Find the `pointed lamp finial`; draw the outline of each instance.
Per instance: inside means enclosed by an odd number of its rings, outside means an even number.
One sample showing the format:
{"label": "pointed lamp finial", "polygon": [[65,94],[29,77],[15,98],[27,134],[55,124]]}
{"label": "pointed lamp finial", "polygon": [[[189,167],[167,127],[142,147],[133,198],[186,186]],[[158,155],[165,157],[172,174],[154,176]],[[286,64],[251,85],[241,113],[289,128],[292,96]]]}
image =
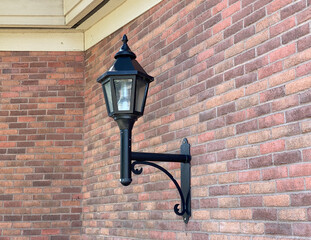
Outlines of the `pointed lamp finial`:
{"label": "pointed lamp finial", "polygon": [[127,38],[126,34],[124,34],[122,40],[123,44],[118,53],[117,52],[115,56],[116,60],[117,58],[122,56],[125,57],[129,57],[133,59],[137,58],[136,57],[136,55],[132,52],[127,43],[128,42],[128,38]]}

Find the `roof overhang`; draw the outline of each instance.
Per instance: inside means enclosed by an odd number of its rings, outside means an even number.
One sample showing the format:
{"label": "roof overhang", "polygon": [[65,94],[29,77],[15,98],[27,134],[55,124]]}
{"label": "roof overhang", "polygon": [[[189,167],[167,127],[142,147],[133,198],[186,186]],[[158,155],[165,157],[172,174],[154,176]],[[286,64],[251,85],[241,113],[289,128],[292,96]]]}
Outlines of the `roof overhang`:
{"label": "roof overhang", "polygon": [[0,12],[0,51],[83,51],[91,47],[104,38],[108,36],[143,13],[161,1],[162,0],[52,0],[2,0]]}

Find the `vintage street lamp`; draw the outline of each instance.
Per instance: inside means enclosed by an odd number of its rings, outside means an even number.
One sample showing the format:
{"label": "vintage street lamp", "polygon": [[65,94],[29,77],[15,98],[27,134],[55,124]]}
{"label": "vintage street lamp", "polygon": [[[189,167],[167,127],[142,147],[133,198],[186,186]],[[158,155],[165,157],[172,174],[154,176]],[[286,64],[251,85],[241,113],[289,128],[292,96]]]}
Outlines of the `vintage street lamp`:
{"label": "vintage street lamp", "polygon": [[[128,40],[125,34],[122,39],[123,44],[119,51],[115,56],[115,61],[109,70],[99,77],[96,81],[102,84],[108,115],[116,121],[120,129],[121,148],[120,157],[120,182],[125,186],[129,185],[132,181],[131,172],[138,174],[142,174],[142,169],[135,169],[136,164],[143,164],[155,167],[165,173],[174,183],[181,197],[181,209],[178,209],[179,204],[175,205],[174,210],[177,215],[183,216],[185,223],[187,223],[191,214],[190,203],[190,163],[191,159],[190,152],[190,146],[186,138],[183,141],[180,154],[165,154],[134,152],[131,151],[131,139],[133,125],[138,118],[143,115],[147,95],[149,86],[149,83],[153,81],[153,77],[148,75],[136,60],[136,55],[130,49],[127,43]],[[170,173],[162,167],[154,163],[154,161],[171,162],[181,162],[181,187]]]}

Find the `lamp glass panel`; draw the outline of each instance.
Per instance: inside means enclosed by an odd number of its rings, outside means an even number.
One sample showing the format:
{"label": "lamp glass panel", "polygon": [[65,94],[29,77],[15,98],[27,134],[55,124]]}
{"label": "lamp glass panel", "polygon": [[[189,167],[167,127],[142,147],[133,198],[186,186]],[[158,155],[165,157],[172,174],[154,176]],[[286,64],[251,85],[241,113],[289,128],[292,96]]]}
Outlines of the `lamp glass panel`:
{"label": "lamp glass panel", "polygon": [[138,112],[143,112],[145,100],[147,92],[148,83],[142,79],[137,79],[136,86],[136,103],[135,110]]}
{"label": "lamp glass panel", "polygon": [[103,89],[104,87],[104,90],[108,103],[105,104],[108,104],[108,111],[109,113],[113,112],[113,104],[112,99],[111,84],[109,80],[108,82],[104,84]]}
{"label": "lamp glass panel", "polygon": [[114,81],[116,94],[117,106],[119,111],[129,111],[131,106],[131,102],[132,84],[132,79],[115,79]]}

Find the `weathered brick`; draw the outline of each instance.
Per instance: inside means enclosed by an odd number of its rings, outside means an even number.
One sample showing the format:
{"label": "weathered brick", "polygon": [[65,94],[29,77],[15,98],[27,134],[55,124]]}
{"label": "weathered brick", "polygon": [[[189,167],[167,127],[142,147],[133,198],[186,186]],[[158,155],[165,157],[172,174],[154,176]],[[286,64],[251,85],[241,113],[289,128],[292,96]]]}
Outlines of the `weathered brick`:
{"label": "weathered brick", "polygon": [[266,14],[266,12],[265,8],[261,8],[261,9],[253,13],[244,19],[244,27],[246,27],[256,22],[262,18],[264,18]]}
{"label": "weathered brick", "polygon": [[244,196],[246,197],[241,197],[240,199],[240,203],[241,207],[258,207],[262,206],[262,196]]}
{"label": "weathered brick", "polygon": [[260,130],[262,128],[266,128],[271,127],[277,125],[283,124],[285,122],[284,118],[284,114],[280,113],[281,114],[277,114],[266,116],[268,117],[260,118],[258,121]]}
{"label": "weathered brick", "polygon": [[301,162],[302,160],[301,153],[298,151],[290,151],[292,152],[288,152],[282,153],[274,154],[274,163],[275,165],[288,164],[297,162]]}
{"label": "weathered brick", "polygon": [[267,7],[268,14],[272,14],[271,13],[276,11],[289,4],[293,1],[291,0],[277,0],[273,1],[271,4],[270,3]]}
{"label": "weathered brick", "polygon": [[302,51],[307,50],[305,49],[310,48],[311,44],[310,42],[311,40],[311,36],[307,36],[301,39],[297,42],[297,48],[299,52]]}
{"label": "weathered brick", "polygon": [[265,104],[260,105],[247,109],[247,118],[249,119],[261,116],[262,115],[263,115],[267,114],[271,112],[271,109],[270,104],[267,103]]}
{"label": "weathered brick", "polygon": [[258,58],[255,60],[248,63],[246,63],[245,68],[245,72],[247,73],[255,71],[268,64],[269,60],[268,56],[265,56]]}
{"label": "weathered brick", "polygon": [[258,168],[267,166],[271,166],[272,164],[272,156],[270,155],[265,155],[267,156],[256,157],[249,159],[249,164],[250,168]]}
{"label": "weathered brick", "polygon": [[285,210],[280,210],[278,214],[278,218],[281,220],[286,221],[302,221],[307,220],[307,218],[306,209],[283,209]]}
{"label": "weathered brick", "polygon": [[258,129],[258,123],[256,119],[255,120],[247,121],[249,122],[239,124],[236,126],[236,130],[238,134],[239,134],[252,131]]}
{"label": "weathered brick", "polygon": [[277,191],[280,192],[296,191],[303,190],[304,188],[304,180],[301,178],[293,178],[295,179],[290,179],[278,180],[277,183]]}
{"label": "weathered brick", "polygon": [[277,88],[270,89],[260,94],[260,102],[264,102],[272,100],[285,96],[285,89],[282,85],[281,87],[277,87]]}
{"label": "weathered brick", "polygon": [[234,37],[234,42],[235,44],[245,39],[250,37],[255,34],[255,28],[254,26],[250,26],[250,27],[244,29],[237,33]]}
{"label": "weathered brick", "polygon": [[288,177],[288,171],[287,167],[276,167],[272,168],[264,169],[262,172],[262,179],[265,180],[277,179],[284,178]]}
{"label": "weathered brick", "polygon": [[266,209],[255,209],[253,210],[252,219],[257,220],[274,221],[277,219],[277,213],[276,209],[270,208],[271,209],[264,208]]}
{"label": "weathered brick", "polygon": [[227,38],[233,35],[243,29],[243,21],[240,21],[236,23],[226,29],[225,28],[224,34],[224,38]]}
{"label": "weathered brick", "polygon": [[242,9],[238,12],[233,15],[232,18],[233,23],[234,23],[244,18],[250,14],[251,12],[252,14],[252,6],[242,6]]}
{"label": "weathered brick", "polygon": [[281,19],[284,19],[305,8],[305,2],[304,0],[300,0],[300,1],[285,8],[281,10],[280,15],[281,13]]}
{"label": "weathered brick", "polygon": [[265,232],[266,234],[277,235],[291,235],[292,231],[291,225],[287,223],[265,223]]}
{"label": "weathered brick", "polygon": [[290,204],[290,199],[289,195],[271,195],[269,196],[263,196],[263,198],[264,206],[271,207],[288,207]]}
{"label": "weathered brick", "polygon": [[279,60],[283,58],[285,58],[295,53],[296,51],[296,44],[291,44],[284,47],[280,48],[277,50],[276,50],[270,54],[270,62],[273,62]]}
{"label": "weathered brick", "polygon": [[291,17],[291,18],[286,19],[280,23],[275,25],[270,28],[270,34],[273,38],[274,37],[294,27],[295,27],[296,23],[295,22],[295,17]]}
{"label": "weathered brick", "polygon": [[311,116],[311,106],[305,106],[303,107],[297,108],[292,110],[286,111],[285,115],[286,117],[286,122],[290,122],[305,119],[303,118],[307,118]]}
{"label": "weathered brick", "polygon": [[272,50],[278,48],[281,44],[280,38],[275,38],[271,40],[258,47],[257,46],[257,51],[258,55],[261,55],[271,51]]}
{"label": "weathered brick", "polygon": [[260,33],[261,31],[266,30],[267,34],[269,30],[268,28],[273,25],[279,22],[280,20],[280,15],[279,13],[275,13],[270,15],[269,15],[265,18],[257,23],[256,26],[256,32]]}
{"label": "weathered brick", "polygon": [[306,237],[310,237],[311,235],[311,224],[309,223],[294,223],[293,226],[293,233],[298,236]]}
{"label": "weathered brick", "polygon": [[286,44],[301,37],[306,35],[310,32],[308,24],[305,24],[286,33],[282,35],[282,44]]}

